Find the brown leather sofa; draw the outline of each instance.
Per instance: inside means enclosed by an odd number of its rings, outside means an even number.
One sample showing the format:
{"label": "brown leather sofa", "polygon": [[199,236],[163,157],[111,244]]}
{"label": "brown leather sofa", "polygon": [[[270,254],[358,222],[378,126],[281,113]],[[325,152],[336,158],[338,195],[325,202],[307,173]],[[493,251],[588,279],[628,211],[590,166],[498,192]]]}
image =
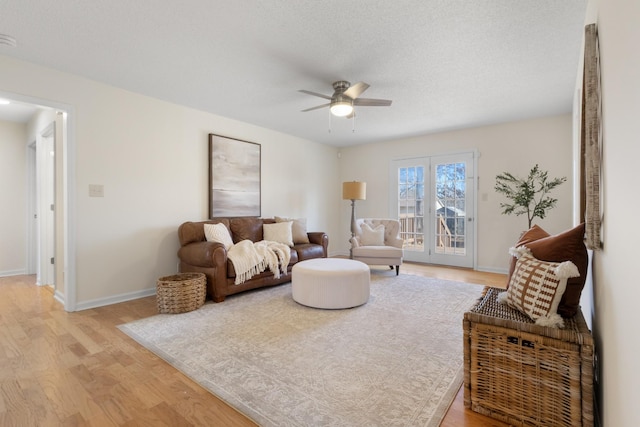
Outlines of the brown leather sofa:
{"label": "brown leather sofa", "polygon": [[294,264],[300,261],[315,258],[327,257],[328,251],[328,235],[323,232],[307,232],[310,243],[296,244],[291,248],[291,258],[287,270],[287,274],[282,274],[277,280],[269,270],[254,276],[250,279],[240,284],[235,284],[235,271],[232,263],[227,257],[227,251],[221,243],[206,241],[204,230],[204,223],[223,223],[230,231],[234,243],[247,239],[255,242],[263,240],[263,224],[274,223],[275,219],[248,217],[234,217],[230,218],[214,218],[208,221],[192,222],[185,222],[178,228],[178,235],[181,247],[178,252],[180,272],[197,272],[204,273],[207,278],[207,294],[215,302],[223,302],[226,296],[252,289],[285,283],[291,281],[291,270]]}

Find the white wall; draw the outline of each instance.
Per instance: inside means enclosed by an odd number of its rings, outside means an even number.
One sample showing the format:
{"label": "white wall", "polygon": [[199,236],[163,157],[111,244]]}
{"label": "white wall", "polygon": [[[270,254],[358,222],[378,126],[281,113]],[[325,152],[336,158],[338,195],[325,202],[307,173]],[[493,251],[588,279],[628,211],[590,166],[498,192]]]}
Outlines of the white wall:
{"label": "white wall", "polygon": [[597,391],[601,404],[603,426],[632,427],[640,425],[640,412],[638,408],[640,376],[640,367],[637,362],[640,346],[636,315],[640,296],[635,258],[640,232],[633,222],[634,214],[640,210],[640,200],[637,196],[636,168],[640,157],[640,57],[638,53],[640,2],[624,0],[590,0],[589,10],[596,10],[601,62],[603,137],[603,161],[602,165],[604,206],[603,231],[603,250],[594,252],[593,267],[594,315],[593,330],[600,359],[600,384]]}
{"label": "white wall", "polygon": [[[262,215],[306,216],[310,230],[327,231],[330,237],[330,248],[338,229],[339,183],[336,149],[247,124],[161,101],[32,64],[0,56],[0,91],[49,100],[73,106],[74,128],[69,130],[75,146],[75,206],[71,206],[75,220],[77,302],[79,308],[102,304],[154,290],[157,277],[176,272],[178,247],[177,228],[183,221],[207,219],[208,211],[208,132],[259,143],[262,147]],[[88,198],[89,184],[104,184],[104,198]]]}
{"label": "white wall", "polygon": [[27,133],[24,123],[0,121],[0,276],[25,274],[27,266],[26,258],[27,214],[27,192],[25,191],[27,183],[27,162],[25,142]]}
{"label": "white wall", "polygon": [[[556,188],[551,194],[559,200],[556,208],[550,211],[544,221],[536,218],[535,222],[553,235],[572,226],[572,122],[570,114],[551,117],[449,132],[341,149],[340,169],[342,181],[358,180],[367,182],[367,200],[356,202],[358,217],[388,217],[389,193],[389,169],[392,160],[397,159],[478,150],[480,155],[478,163],[479,188],[477,192],[478,216],[475,224],[478,229],[478,270],[506,272],[508,268],[508,248],[516,242],[521,232],[527,229],[528,224],[525,216],[501,216],[500,202],[506,201],[493,190],[496,175],[507,171],[524,177],[537,162],[543,170],[548,170],[550,177],[567,177],[567,182]],[[340,231],[344,237],[338,243],[342,251],[348,250],[347,242],[349,234],[350,202],[344,200],[342,207]]]}

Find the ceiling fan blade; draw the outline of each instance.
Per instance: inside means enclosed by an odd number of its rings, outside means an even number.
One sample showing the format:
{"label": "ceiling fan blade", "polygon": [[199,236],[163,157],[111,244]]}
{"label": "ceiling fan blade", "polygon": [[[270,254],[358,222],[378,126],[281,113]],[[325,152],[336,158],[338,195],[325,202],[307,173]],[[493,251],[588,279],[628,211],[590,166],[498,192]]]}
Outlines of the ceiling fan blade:
{"label": "ceiling fan blade", "polygon": [[392,102],[391,100],[379,99],[362,98],[358,99],[355,99],[353,103],[355,104],[353,105],[364,106],[390,106]]}
{"label": "ceiling fan blade", "polygon": [[327,95],[322,94],[306,90],[299,90],[299,92],[315,96],[320,97],[331,101],[332,97]]}
{"label": "ceiling fan blade", "polygon": [[343,94],[355,100],[357,98],[366,90],[370,87],[370,85],[366,83],[362,82],[358,82],[351,86],[346,90],[345,90]]}
{"label": "ceiling fan blade", "polygon": [[326,103],[318,106],[313,107],[303,110],[300,111],[302,112],[306,112],[322,108],[330,106],[330,103]]}

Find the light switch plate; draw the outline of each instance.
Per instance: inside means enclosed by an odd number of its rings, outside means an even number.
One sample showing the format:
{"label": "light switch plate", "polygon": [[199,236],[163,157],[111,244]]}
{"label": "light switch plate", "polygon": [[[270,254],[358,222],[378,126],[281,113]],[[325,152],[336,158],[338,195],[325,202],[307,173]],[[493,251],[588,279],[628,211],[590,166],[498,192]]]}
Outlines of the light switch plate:
{"label": "light switch plate", "polygon": [[89,187],[89,197],[104,197],[104,185],[90,184]]}

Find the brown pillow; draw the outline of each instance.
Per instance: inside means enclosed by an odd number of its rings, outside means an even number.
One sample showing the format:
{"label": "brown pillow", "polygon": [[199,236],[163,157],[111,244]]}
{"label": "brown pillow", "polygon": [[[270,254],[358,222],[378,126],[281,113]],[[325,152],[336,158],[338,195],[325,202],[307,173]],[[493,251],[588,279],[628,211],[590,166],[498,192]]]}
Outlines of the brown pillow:
{"label": "brown pillow", "polygon": [[559,234],[543,238],[524,244],[531,252],[534,257],[542,261],[555,262],[571,261],[578,269],[580,276],[568,279],[566,289],[563,295],[558,308],[558,313],[563,317],[568,318],[572,317],[576,314],[579,307],[581,293],[585,283],[588,265],[588,255],[584,241],[585,225],[583,223],[573,228]]}
{"label": "brown pillow", "polygon": [[234,243],[244,240],[249,240],[256,242],[263,240],[263,220],[259,218],[247,217],[239,217],[230,219],[230,229]]}

